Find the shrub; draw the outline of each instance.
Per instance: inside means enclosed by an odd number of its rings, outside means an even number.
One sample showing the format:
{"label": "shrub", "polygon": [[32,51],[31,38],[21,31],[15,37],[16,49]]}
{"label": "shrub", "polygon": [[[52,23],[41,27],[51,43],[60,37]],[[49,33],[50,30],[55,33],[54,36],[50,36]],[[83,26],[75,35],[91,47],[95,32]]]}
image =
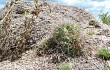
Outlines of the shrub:
{"label": "shrub", "polygon": [[[76,26],[69,24],[65,24],[63,25],[62,25],[58,27],[56,27],[55,32],[54,30],[53,37],[52,38],[47,40],[44,42],[42,42],[42,43],[39,47],[38,51],[37,51],[39,55],[42,55],[42,53],[49,53],[49,54],[56,53],[58,50],[58,53],[62,53],[67,56],[74,57],[75,56],[79,56],[81,52],[82,47],[81,46],[80,42],[78,41],[80,40],[79,37],[80,32],[77,26]],[[43,49],[43,52],[42,51]]]}
{"label": "shrub", "polygon": [[110,23],[110,15],[108,13],[107,11],[107,13],[103,13],[99,15],[99,18],[103,23],[108,24]]}
{"label": "shrub", "polygon": [[104,49],[100,49],[99,51],[98,49],[98,54],[101,58],[106,59],[104,60],[110,59],[110,52],[108,50]]}
{"label": "shrub", "polygon": [[68,64],[61,64],[59,65],[58,66],[58,70],[72,70]]}
{"label": "shrub", "polygon": [[58,46],[59,44],[58,48],[59,46],[63,52],[68,55],[71,56],[79,55],[79,54],[81,50],[81,46],[79,44],[79,40],[78,42],[79,36],[79,32],[80,34],[78,27],[75,26],[70,24],[65,24],[61,26],[60,26],[55,29],[54,37],[55,41],[57,44]]}

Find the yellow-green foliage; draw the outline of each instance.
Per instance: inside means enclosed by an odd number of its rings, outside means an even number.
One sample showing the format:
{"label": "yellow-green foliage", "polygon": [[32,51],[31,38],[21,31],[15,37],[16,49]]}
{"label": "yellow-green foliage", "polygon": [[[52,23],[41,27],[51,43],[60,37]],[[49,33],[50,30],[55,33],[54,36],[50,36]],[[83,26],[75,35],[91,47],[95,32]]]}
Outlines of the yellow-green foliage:
{"label": "yellow-green foliage", "polygon": [[102,20],[103,23],[108,24],[110,23],[110,16],[108,12],[107,13],[103,13],[99,15],[99,19]]}
{"label": "yellow-green foliage", "polygon": [[100,49],[99,51],[98,49],[98,55],[104,59],[110,59],[110,54],[109,50],[104,49]]}
{"label": "yellow-green foliage", "polygon": [[54,37],[56,41],[59,46],[60,48],[61,46],[61,48],[64,53],[69,55],[72,56],[78,55],[81,50],[81,48],[79,44],[80,44],[78,40],[79,38],[79,32],[80,34],[78,27],[70,24],[65,24],[61,26],[60,26],[55,29]]}
{"label": "yellow-green foliage", "polygon": [[87,31],[87,35],[91,36],[95,34],[94,33],[92,30],[88,30],[90,31]]}
{"label": "yellow-green foliage", "polygon": [[59,64],[58,66],[58,70],[72,70],[68,64]]}
{"label": "yellow-green foliage", "polygon": [[105,68],[105,70],[110,70],[110,67],[106,67],[108,68]]}

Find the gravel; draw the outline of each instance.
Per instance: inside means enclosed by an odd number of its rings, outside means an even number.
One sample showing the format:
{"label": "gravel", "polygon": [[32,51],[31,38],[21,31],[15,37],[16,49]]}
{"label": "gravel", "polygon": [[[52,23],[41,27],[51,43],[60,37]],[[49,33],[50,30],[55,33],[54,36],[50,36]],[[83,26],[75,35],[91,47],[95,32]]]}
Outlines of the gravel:
{"label": "gravel", "polygon": [[[84,9],[78,8],[78,7],[62,5],[56,3],[48,2],[47,3],[49,4],[50,8],[47,6],[45,6],[41,8],[42,10],[39,15],[38,18],[35,18],[34,25],[31,33],[29,39],[25,45],[25,47],[34,47],[36,46],[46,38],[49,37],[49,38],[53,36],[52,35],[54,28],[62,24],[69,23],[76,25],[80,28],[81,35],[80,37],[84,46],[84,56],[83,56],[76,58],[71,58],[71,60],[67,62],[72,68],[72,70],[104,70],[105,66],[106,63],[110,62],[109,59],[107,62],[100,59],[101,58],[96,57],[97,51],[97,49],[104,47],[106,48],[110,48],[109,44],[110,40],[110,31],[109,26],[108,26],[104,24],[98,23],[99,26],[101,26],[101,28],[95,28],[94,26],[90,26],[89,23],[90,20],[95,20],[95,18],[88,12]],[[42,56],[40,57],[36,56],[36,50],[34,49],[30,50],[29,50],[23,53],[21,58],[12,62],[8,60],[0,62],[0,70],[57,70],[57,68],[58,64],[55,64],[51,62],[51,56],[53,55]],[[14,36],[15,40],[13,40],[12,45],[15,44],[16,40],[18,40],[20,36],[20,35],[23,31],[24,25],[24,18],[22,13],[16,13],[14,12],[18,11],[22,9],[17,9],[15,5],[15,8],[13,9],[12,18],[11,16],[12,21],[8,30],[12,32],[12,36]],[[29,2],[22,4],[28,8],[29,10],[33,10],[33,2]],[[90,36],[87,35],[87,31],[89,30],[93,30],[94,31],[94,35]],[[27,22],[31,21],[31,14],[29,14],[27,15],[28,19]],[[50,14],[49,9],[51,9],[51,13]],[[7,45],[7,47],[10,47],[10,45]],[[2,14],[3,13],[0,13],[0,17]],[[104,31],[105,30],[107,31]]]}

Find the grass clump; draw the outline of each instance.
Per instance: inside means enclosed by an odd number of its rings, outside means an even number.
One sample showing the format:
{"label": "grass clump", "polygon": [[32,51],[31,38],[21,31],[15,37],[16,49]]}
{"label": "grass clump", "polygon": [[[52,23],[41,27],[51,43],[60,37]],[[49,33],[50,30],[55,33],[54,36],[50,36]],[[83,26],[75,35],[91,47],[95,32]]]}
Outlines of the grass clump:
{"label": "grass clump", "polygon": [[94,32],[90,30],[88,32],[87,30],[87,35],[91,36],[94,35]]}
{"label": "grass clump", "polygon": [[104,23],[106,24],[110,24],[110,16],[108,12],[107,13],[103,13],[99,15],[99,19]]}
{"label": "grass clump", "polygon": [[58,70],[72,70],[68,64],[59,64],[58,66]]}
{"label": "grass clump", "polygon": [[99,51],[98,49],[98,54],[101,58],[106,59],[104,60],[110,59],[110,54],[109,50],[104,49],[100,49]]}

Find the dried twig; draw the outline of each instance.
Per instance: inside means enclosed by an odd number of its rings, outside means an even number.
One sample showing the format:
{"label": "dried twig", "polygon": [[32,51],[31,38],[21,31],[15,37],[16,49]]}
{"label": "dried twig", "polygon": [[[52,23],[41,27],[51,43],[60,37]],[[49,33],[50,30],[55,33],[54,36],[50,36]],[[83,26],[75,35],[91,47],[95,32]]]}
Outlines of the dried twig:
{"label": "dried twig", "polygon": [[10,3],[11,6],[10,6],[9,10],[6,14],[4,18],[0,21],[0,25],[1,25],[5,22],[3,21],[6,21],[7,15],[8,17],[11,12],[14,6],[15,5]]}

